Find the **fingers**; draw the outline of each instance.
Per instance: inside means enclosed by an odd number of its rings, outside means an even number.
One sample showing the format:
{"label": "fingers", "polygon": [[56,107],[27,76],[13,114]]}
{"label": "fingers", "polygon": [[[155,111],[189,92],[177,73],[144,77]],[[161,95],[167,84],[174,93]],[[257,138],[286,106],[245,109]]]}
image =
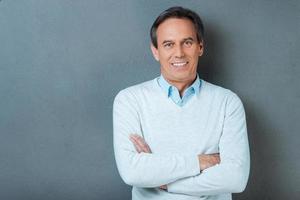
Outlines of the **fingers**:
{"label": "fingers", "polygon": [[198,155],[199,162],[200,166],[200,171],[204,170],[215,165],[220,163],[220,158],[219,153],[214,153],[216,154],[204,154]]}
{"label": "fingers", "polygon": [[145,153],[151,153],[151,151],[149,147],[143,139],[139,136],[132,135],[131,134],[130,139],[133,143],[138,153],[144,152]]}
{"label": "fingers", "polygon": [[167,190],[167,185],[163,185],[159,187],[159,188],[163,190]]}
{"label": "fingers", "polygon": [[142,148],[143,152],[147,153],[151,153],[151,150],[149,146],[142,137],[138,135],[134,135],[133,137],[139,146],[140,147]]}
{"label": "fingers", "polygon": [[217,164],[221,163],[220,162],[220,157],[219,153],[215,153],[211,154],[207,154],[207,157],[208,155],[212,163]]}
{"label": "fingers", "polygon": [[220,157],[218,152],[217,154],[213,154],[212,157],[213,163],[215,164],[219,164],[220,162]]}
{"label": "fingers", "polygon": [[142,149],[135,140],[131,137],[129,138],[130,140],[133,144],[137,152],[140,153],[144,151]]}
{"label": "fingers", "polygon": [[134,145],[138,153],[144,152],[145,153],[151,153],[151,150],[149,146],[142,137],[136,134],[131,134],[129,139],[131,140],[131,141]]}
{"label": "fingers", "polygon": [[219,156],[215,156],[216,162],[218,165],[220,162],[220,156],[218,155]]}
{"label": "fingers", "polygon": [[211,164],[211,166],[215,165],[220,163],[220,159],[219,155],[213,154],[215,155],[207,155],[208,157],[208,159]]}

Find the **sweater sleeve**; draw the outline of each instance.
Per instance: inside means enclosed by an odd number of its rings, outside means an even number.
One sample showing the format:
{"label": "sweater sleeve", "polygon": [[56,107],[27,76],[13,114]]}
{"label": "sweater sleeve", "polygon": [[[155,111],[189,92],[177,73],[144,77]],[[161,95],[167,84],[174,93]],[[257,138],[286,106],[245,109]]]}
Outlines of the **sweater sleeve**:
{"label": "sweater sleeve", "polygon": [[143,153],[137,153],[133,145],[129,139],[129,134],[140,134],[143,138],[143,134],[140,119],[140,114],[135,97],[126,90],[122,90],[116,97],[114,101],[113,111],[114,151],[118,170],[123,181],[129,185],[140,187],[158,187],[183,178],[194,176],[200,173],[200,169],[197,155],[166,155]]}
{"label": "sweater sleeve", "polygon": [[245,189],[249,175],[250,165],[250,158],[248,141],[246,123],[244,108],[239,98],[234,94],[228,99],[225,114],[222,135],[219,142],[220,164],[216,165],[205,170],[200,174],[195,176],[181,179],[170,184],[168,184],[168,191],[172,193],[178,193],[196,196],[209,195],[214,195],[228,193],[236,193],[241,192]]}

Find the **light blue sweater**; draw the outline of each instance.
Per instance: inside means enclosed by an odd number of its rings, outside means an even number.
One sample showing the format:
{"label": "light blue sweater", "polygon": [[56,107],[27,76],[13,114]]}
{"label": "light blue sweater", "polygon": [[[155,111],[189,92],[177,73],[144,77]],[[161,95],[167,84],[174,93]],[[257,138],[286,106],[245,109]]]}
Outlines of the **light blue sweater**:
{"label": "light blue sweater", "polygon": [[[227,200],[231,199],[231,193],[243,191],[247,183],[249,172],[250,159],[244,108],[238,96],[231,91],[202,80],[199,94],[195,95],[182,107],[177,106],[162,90],[159,86],[156,79],[127,88],[119,92],[115,99],[113,111],[114,145],[116,163],[120,174],[125,183],[133,186],[132,195],[132,200],[147,200],[151,199],[160,200],[191,200],[202,199]],[[220,152],[221,163],[205,170],[200,173],[200,169],[197,155],[215,153]],[[150,146],[152,153],[137,153],[133,145],[129,139],[129,135],[134,133],[141,135]],[[157,188],[166,183],[168,187],[168,192]]]}

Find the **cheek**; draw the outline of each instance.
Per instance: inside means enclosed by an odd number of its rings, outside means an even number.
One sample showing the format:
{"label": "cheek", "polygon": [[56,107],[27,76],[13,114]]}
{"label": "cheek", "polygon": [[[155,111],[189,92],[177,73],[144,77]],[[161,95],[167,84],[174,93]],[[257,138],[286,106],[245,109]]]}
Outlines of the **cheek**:
{"label": "cheek", "polygon": [[166,62],[171,58],[172,54],[169,52],[161,52],[160,56],[160,60],[164,62]]}
{"label": "cheek", "polygon": [[192,65],[196,67],[195,68],[197,67],[199,58],[198,54],[193,54],[195,55],[192,55],[190,60]]}

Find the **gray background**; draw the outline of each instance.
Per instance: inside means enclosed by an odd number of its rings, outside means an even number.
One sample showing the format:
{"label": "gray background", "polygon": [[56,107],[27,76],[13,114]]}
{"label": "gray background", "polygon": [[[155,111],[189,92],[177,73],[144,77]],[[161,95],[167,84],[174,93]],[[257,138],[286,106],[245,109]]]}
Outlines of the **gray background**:
{"label": "gray background", "polygon": [[69,200],[86,199],[130,199],[130,188],[123,183],[118,174],[113,156],[112,139],[112,107],[113,99],[117,92],[126,87],[159,76],[159,66],[152,57],[150,50],[148,32],[153,21],[159,13],[170,6],[180,5],[193,9],[202,16],[206,29],[206,52],[200,63],[199,72],[204,79],[230,89],[239,94],[244,103],[247,114],[249,137],[251,148],[251,172],[248,186],[243,194],[234,195],[234,199],[269,199],[276,200],[300,198],[300,158],[299,150],[300,110],[299,69],[300,1],[260,0],[194,1],[150,1],[50,0],[0,0],[0,195],[0,199],[10,200],[25,199],[60,199]]}

